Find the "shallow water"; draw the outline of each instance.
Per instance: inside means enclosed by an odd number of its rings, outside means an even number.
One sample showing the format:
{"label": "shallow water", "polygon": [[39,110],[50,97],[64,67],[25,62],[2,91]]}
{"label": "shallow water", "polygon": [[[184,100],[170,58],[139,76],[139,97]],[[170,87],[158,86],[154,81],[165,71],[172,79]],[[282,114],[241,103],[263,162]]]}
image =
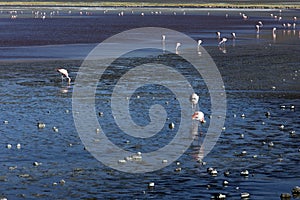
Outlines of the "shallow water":
{"label": "shallow water", "polygon": [[[216,193],[226,194],[229,199],[240,199],[240,192],[250,192],[250,199],[279,199],[282,192],[290,192],[294,186],[299,185],[300,141],[299,131],[300,83],[299,77],[300,63],[299,55],[300,49],[299,28],[289,30],[281,28],[282,23],[292,22],[292,16],[300,17],[300,12],[296,10],[263,10],[250,11],[246,10],[162,10],[162,14],[153,14],[148,10],[126,11],[123,17],[117,15],[122,10],[112,9],[104,15],[103,10],[90,11],[93,15],[80,15],[78,10],[60,9],[60,13],[50,18],[49,13],[51,9],[46,7],[47,16],[45,20],[32,18],[31,10],[23,10],[16,19],[11,19],[6,7],[1,15],[0,36],[1,40],[0,55],[1,114],[0,137],[0,158],[2,166],[0,172],[1,194],[9,199],[80,199],[96,198],[101,199],[169,199],[173,198],[198,199],[208,199]],[[199,128],[201,133],[186,152],[178,159],[179,165],[175,162],[166,167],[154,172],[142,174],[130,174],[111,169],[98,161],[84,148],[75,127],[72,112],[72,93],[74,85],[69,86],[61,80],[54,68],[61,67],[67,68],[74,80],[85,56],[101,41],[121,31],[144,26],[155,26],[168,28],[183,32],[196,40],[202,39],[204,48],[208,51],[214,60],[222,76],[226,90],[227,102],[227,114],[225,122],[225,128],[213,149],[203,160],[206,164],[197,162],[201,141],[205,136],[210,120],[211,109],[210,95],[202,78],[190,82],[200,96],[200,109],[205,113],[207,122]],[[158,136],[146,140],[138,139],[121,134],[110,112],[110,97],[113,83],[127,70],[132,63],[137,66],[146,62],[158,61],[163,55],[174,68],[182,70],[187,78],[195,78],[189,65],[174,54],[161,54],[157,52],[151,56],[125,57],[114,64],[118,70],[107,71],[108,80],[103,82],[107,87],[96,89],[96,112],[103,112],[103,116],[97,118],[104,128],[104,132],[115,144],[134,153],[151,151],[160,148],[172,138],[176,129],[170,130],[167,125],[171,122],[180,123],[178,112],[178,103],[173,94],[162,87],[152,85],[141,88],[132,96],[130,108],[137,123],[143,125],[149,123],[148,110],[152,103],[161,104],[167,111],[169,119]],[[215,33],[217,30],[230,39],[231,32],[236,32],[237,40],[229,39],[225,48],[219,49]],[[215,167],[219,173],[214,178],[206,172],[207,167]],[[255,25],[259,19],[265,24],[259,34],[256,33]],[[271,18],[270,12],[283,17],[281,23]],[[246,169],[251,173],[248,177],[240,177],[240,172]],[[43,129],[37,129],[36,122],[44,122],[47,126]],[[244,22],[239,12],[248,14],[249,19]],[[148,189],[148,182],[155,182],[155,189]],[[276,40],[272,34],[272,27],[277,27]],[[232,173],[228,177],[222,175],[227,169]],[[225,188],[222,183],[225,179],[230,183]],[[271,112],[271,117],[265,117],[265,112]],[[13,144],[11,149],[6,148],[6,144]],[[21,149],[16,148],[17,143],[21,143]],[[179,167],[183,169],[179,172],[173,171]],[[42,163],[38,166],[33,166],[34,162]],[[53,131],[53,127],[58,127],[58,132]],[[65,180],[65,184],[60,184],[60,180]],[[268,146],[270,142],[274,143],[273,147]],[[246,156],[240,153],[247,150]],[[295,130],[295,136],[289,133]],[[142,18],[141,11],[146,14]],[[289,109],[293,105],[296,109]]]}

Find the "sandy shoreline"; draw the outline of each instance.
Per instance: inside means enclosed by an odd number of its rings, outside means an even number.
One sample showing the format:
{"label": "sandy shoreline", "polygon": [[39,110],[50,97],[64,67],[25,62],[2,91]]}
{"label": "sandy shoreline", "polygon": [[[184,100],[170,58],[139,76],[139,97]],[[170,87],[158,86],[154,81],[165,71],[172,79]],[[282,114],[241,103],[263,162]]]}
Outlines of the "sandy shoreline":
{"label": "sandy shoreline", "polygon": [[13,1],[15,2],[0,1],[0,6],[33,6],[31,7],[40,6],[49,6],[54,7],[58,6],[63,7],[70,7],[68,6],[77,7],[83,7],[81,6],[88,7],[174,7],[197,8],[238,8],[243,9],[247,8],[248,9],[300,9],[300,2],[296,4],[291,2],[279,3],[274,4],[272,3],[239,3],[237,4],[232,2],[228,3],[169,3],[135,2],[108,2],[110,1],[104,2],[49,2],[45,1],[35,2],[31,2]]}

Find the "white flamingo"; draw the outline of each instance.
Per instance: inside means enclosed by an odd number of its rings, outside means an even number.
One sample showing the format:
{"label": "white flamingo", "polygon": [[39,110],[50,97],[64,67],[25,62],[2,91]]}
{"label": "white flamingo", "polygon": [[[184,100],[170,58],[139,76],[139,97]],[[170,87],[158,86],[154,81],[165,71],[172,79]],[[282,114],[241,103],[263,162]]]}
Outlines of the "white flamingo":
{"label": "white flamingo", "polygon": [[225,38],[221,38],[223,39],[219,42],[219,46],[223,45],[224,47],[226,42],[227,42],[227,38],[223,37]]}
{"label": "white flamingo", "polygon": [[198,40],[198,47],[201,46],[201,45],[203,41],[201,40],[202,39]]}
{"label": "white flamingo", "polygon": [[71,80],[71,78],[70,78],[67,70],[62,68],[59,68],[55,70],[61,74],[62,82],[65,78],[68,79],[68,84],[70,84]]}
{"label": "white flamingo", "polygon": [[231,33],[233,39],[236,39],[236,33],[234,32]]}
{"label": "white flamingo", "polygon": [[196,108],[197,105],[199,100],[199,96],[195,93],[193,93],[190,97],[190,101],[192,104],[192,108]]}
{"label": "white flamingo", "polygon": [[176,54],[178,54],[178,50],[181,45],[180,41],[179,43],[178,41],[176,44],[175,51],[176,49]]}

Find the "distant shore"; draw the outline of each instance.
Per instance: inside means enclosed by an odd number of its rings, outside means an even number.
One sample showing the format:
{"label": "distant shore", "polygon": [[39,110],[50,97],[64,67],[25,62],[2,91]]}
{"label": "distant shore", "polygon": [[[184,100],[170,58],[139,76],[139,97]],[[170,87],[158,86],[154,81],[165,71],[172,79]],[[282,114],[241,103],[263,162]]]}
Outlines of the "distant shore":
{"label": "distant shore", "polygon": [[272,4],[262,3],[260,4],[256,3],[252,4],[234,3],[180,3],[162,3],[140,2],[108,2],[110,1],[104,2],[59,2],[61,1],[53,2],[44,1],[34,2],[30,2],[16,1],[10,2],[4,1],[0,1],[0,6],[30,6],[34,7],[41,6],[58,7],[56,6],[67,7],[176,7],[199,8],[229,8],[252,9],[300,9],[300,1],[298,4],[290,3],[280,3]]}

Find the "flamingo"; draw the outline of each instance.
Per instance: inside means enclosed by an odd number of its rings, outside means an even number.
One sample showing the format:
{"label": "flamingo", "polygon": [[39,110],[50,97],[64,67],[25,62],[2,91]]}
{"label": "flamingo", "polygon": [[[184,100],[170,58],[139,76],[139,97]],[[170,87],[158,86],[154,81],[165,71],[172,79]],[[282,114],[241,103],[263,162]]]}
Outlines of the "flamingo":
{"label": "flamingo", "polygon": [[204,113],[200,111],[196,111],[192,116],[192,119],[194,120],[201,121],[199,122],[204,123],[205,122],[204,117]]}
{"label": "flamingo", "polygon": [[175,47],[176,53],[177,54],[178,54],[178,50],[181,45],[181,43],[179,42],[176,43],[176,49]]}
{"label": "flamingo", "polygon": [[196,106],[197,105],[199,100],[199,96],[195,93],[193,93],[190,97],[190,102],[192,103],[192,107]]}
{"label": "flamingo", "polygon": [[203,41],[201,39],[199,40],[198,41],[198,48],[202,43]]}
{"label": "flamingo", "polygon": [[68,71],[67,70],[62,68],[59,68],[55,70],[61,74],[62,82],[64,79],[65,78],[69,79],[68,80],[68,84],[70,84],[71,80],[71,79],[68,74]]}
{"label": "flamingo", "polygon": [[225,44],[227,40],[227,38],[223,37],[225,38],[221,38],[223,39],[219,42],[219,46],[223,44],[225,47]]}
{"label": "flamingo", "polygon": [[216,32],[217,38],[220,39],[221,35],[221,33],[220,32]]}
{"label": "flamingo", "polygon": [[236,39],[236,33],[234,32],[231,33],[233,39]]}

